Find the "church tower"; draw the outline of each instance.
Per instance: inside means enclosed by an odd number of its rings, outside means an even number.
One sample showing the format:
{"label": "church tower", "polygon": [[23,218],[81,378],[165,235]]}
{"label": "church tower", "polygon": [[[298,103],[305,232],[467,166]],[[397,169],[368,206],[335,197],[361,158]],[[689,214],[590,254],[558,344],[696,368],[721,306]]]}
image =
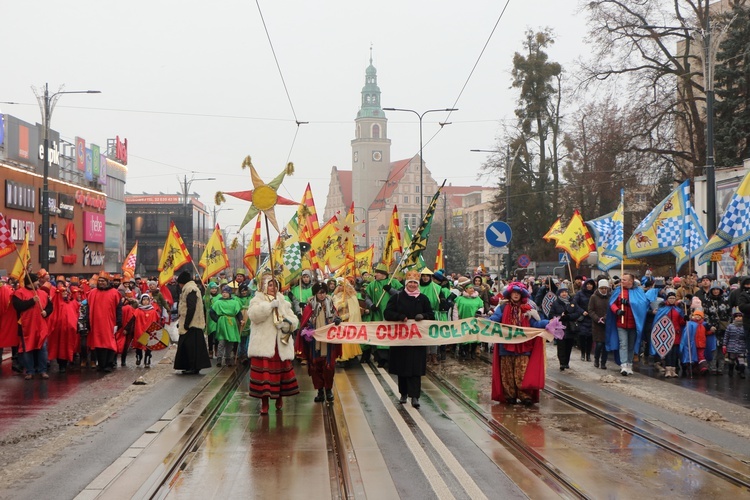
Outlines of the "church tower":
{"label": "church tower", "polygon": [[387,120],[381,107],[380,92],[377,82],[377,70],[372,64],[372,47],[370,53],[370,63],[366,70],[365,84],[361,92],[361,105],[355,121],[355,139],[351,141],[352,151],[352,200],[355,206],[355,218],[368,220],[367,212],[389,174],[390,166],[390,149],[391,141],[387,137]]}

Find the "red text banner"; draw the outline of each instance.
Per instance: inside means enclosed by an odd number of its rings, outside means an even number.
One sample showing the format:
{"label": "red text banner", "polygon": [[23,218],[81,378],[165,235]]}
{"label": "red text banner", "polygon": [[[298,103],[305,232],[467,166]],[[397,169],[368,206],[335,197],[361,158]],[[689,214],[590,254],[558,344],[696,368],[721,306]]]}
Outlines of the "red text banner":
{"label": "red text banner", "polygon": [[456,321],[425,321],[350,323],[332,324],[315,330],[314,338],[318,341],[341,344],[346,343],[388,346],[443,345],[479,341],[477,342],[516,344],[524,342],[541,335],[547,340],[552,340],[552,335],[544,329],[507,325],[491,321],[485,318],[469,318]]}

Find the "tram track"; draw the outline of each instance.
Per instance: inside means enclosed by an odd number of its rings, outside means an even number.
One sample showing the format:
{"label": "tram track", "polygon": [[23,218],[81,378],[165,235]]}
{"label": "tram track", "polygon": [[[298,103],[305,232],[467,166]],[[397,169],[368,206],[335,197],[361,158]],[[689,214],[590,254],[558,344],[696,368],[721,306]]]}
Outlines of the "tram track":
{"label": "tram track", "polygon": [[530,447],[526,445],[520,439],[494,419],[486,414],[476,403],[469,398],[459,389],[432,369],[428,368],[428,375],[432,382],[447,392],[451,397],[488,428],[493,434],[509,451],[515,457],[542,480],[550,489],[561,497],[568,498],[588,499],[593,498],[586,494],[577,482],[565,475],[561,470]]}
{"label": "tram track", "polygon": [[[153,488],[142,490],[142,498],[159,499],[167,499],[175,485],[179,482],[184,471],[188,470],[194,458],[201,452],[201,448],[225,409],[235,395],[248,371],[247,367],[237,368],[231,381],[213,399],[190,428],[179,445],[171,450],[164,461],[165,467],[160,477],[155,479]],[[347,456],[352,458],[354,454],[341,406],[336,398],[335,402],[323,403],[323,419],[331,485],[332,498],[339,500],[355,498],[356,485],[361,482],[359,470],[356,466],[356,460],[347,460]],[[194,399],[200,400],[202,396],[199,392]]]}
{"label": "tram track", "polygon": [[[568,391],[556,387],[548,382],[543,392],[558,401],[623,432],[641,438],[659,449],[693,463],[700,468],[730,484],[750,491],[750,475],[737,469],[734,465],[743,463],[731,459],[725,455],[709,452],[714,458],[705,455],[697,451],[695,442],[673,433],[667,433],[661,428],[650,423],[647,418],[619,407],[613,412],[609,402],[610,411],[605,410],[598,402],[588,402],[573,395]],[[588,498],[587,494],[579,488],[575,481],[571,480],[554,465],[524,444],[519,438],[490,416],[477,404],[466,396],[448,380],[434,370],[428,368],[428,374],[432,380],[455,398],[474,415],[487,425],[532,470],[537,471],[548,484],[556,484],[559,490],[579,498]],[[479,361],[491,365],[491,360],[485,355],[481,355]]]}

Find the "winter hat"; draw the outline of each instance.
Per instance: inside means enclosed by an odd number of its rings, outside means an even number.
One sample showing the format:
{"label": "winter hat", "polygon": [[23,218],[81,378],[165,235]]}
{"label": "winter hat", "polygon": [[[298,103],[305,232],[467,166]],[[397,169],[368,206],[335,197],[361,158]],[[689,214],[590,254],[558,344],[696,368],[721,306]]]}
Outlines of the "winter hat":
{"label": "winter hat", "polygon": [[598,283],[598,288],[608,288],[610,287],[609,280],[605,279],[600,279]]}
{"label": "winter hat", "polygon": [[328,289],[325,283],[321,282],[316,282],[312,287],[312,291],[313,295],[315,295],[320,292],[327,292]]}
{"label": "winter hat", "polygon": [[208,283],[207,286],[208,289],[218,288],[218,284],[216,282],[212,281]]}
{"label": "winter hat", "polygon": [[186,284],[191,281],[191,275],[188,271],[184,271],[182,272],[181,272],[177,279],[177,283],[182,285]]}
{"label": "winter hat", "polygon": [[232,289],[230,286],[226,285],[221,289],[222,294],[223,293],[227,293],[231,294],[232,293]]}
{"label": "winter hat", "polygon": [[465,276],[462,276],[462,277],[458,279],[457,285],[462,288],[466,286],[467,285],[472,283],[471,279]]}
{"label": "winter hat", "polygon": [[561,293],[562,292],[567,292],[569,295],[570,291],[567,285],[563,283],[558,288],[557,293],[558,297]]}
{"label": "winter hat", "polygon": [[522,299],[529,299],[529,293],[527,287],[523,283],[514,281],[508,284],[503,292],[504,298],[509,299],[512,292],[520,292]]}
{"label": "winter hat", "polygon": [[704,311],[701,309],[697,309],[691,313],[691,317],[694,316],[699,316],[702,318],[704,318]]}
{"label": "winter hat", "polygon": [[676,293],[673,289],[669,289],[666,293],[666,298],[672,297],[676,297]]}

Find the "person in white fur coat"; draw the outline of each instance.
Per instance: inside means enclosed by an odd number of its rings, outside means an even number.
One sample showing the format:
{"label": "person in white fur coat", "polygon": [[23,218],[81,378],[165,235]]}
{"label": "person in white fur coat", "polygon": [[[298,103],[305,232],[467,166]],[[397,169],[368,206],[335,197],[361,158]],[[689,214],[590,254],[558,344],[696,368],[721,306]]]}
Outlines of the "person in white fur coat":
{"label": "person in white fur coat", "polygon": [[263,275],[261,288],[250,301],[248,307],[248,317],[251,322],[251,332],[248,349],[250,365],[249,395],[261,399],[261,414],[268,414],[269,399],[276,399],[276,410],[281,410],[283,403],[282,397],[299,394],[299,389],[292,363],[294,356],[294,340],[290,334],[298,327],[298,320],[290,305],[279,291],[279,283],[269,275]]}

